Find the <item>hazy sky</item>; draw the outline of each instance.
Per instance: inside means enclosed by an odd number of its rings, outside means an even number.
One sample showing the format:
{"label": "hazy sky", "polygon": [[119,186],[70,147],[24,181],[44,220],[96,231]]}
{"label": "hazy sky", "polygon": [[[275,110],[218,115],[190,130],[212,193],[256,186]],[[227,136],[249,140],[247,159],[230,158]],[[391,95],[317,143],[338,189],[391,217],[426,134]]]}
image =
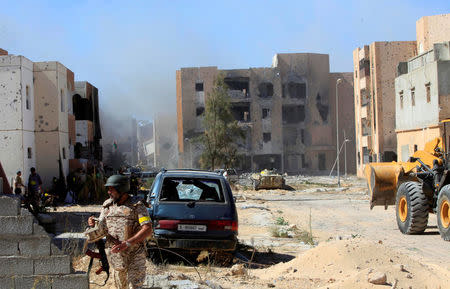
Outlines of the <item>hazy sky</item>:
{"label": "hazy sky", "polygon": [[76,80],[87,80],[100,89],[102,110],[119,114],[133,114],[139,119],[151,119],[156,112],[163,111],[175,112],[175,71],[181,67],[202,66],[217,66],[221,68],[241,68],[270,66],[272,57],[275,53],[288,52],[316,52],[329,54],[331,71],[352,71],[352,52],[356,47],[376,41],[415,40],[415,23],[421,16],[450,13],[450,1],[363,0],[347,1],[213,1],[177,0],[154,1],[36,1],[0,0],[0,46],[13,54],[23,55],[34,61],[58,60],[74,72]]}

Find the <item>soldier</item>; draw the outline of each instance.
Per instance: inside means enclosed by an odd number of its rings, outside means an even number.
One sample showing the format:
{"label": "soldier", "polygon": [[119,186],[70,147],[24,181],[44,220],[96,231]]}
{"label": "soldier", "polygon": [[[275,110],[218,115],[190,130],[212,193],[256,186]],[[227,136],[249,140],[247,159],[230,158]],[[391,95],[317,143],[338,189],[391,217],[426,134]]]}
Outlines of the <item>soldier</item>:
{"label": "soldier", "polygon": [[25,187],[23,182],[22,175],[21,171],[18,171],[14,182],[14,186],[15,188],[14,193],[17,195],[22,196]]}
{"label": "soldier", "polygon": [[[130,187],[129,181],[127,176],[119,175],[114,175],[109,177],[105,185],[108,189],[109,199],[105,201],[98,221],[99,230],[106,232],[106,252],[110,263],[113,269],[113,273],[116,286],[118,289],[127,288],[142,288],[145,277],[146,265],[145,267],[146,255],[143,241],[152,233],[151,221],[147,210],[143,203],[136,197],[132,197],[128,194]],[[88,221],[90,226],[94,226],[95,222],[94,218],[90,217]]]}
{"label": "soldier", "polygon": [[138,192],[139,182],[138,176],[133,172],[132,171],[130,178],[130,193],[134,195],[137,195]]}
{"label": "soldier", "polygon": [[28,184],[28,195],[25,200],[25,204],[26,203],[28,208],[32,213],[37,214],[39,211],[39,207],[42,189],[41,187],[42,185],[42,181],[40,175],[36,173],[36,170],[33,166],[30,170],[31,174],[29,175]]}

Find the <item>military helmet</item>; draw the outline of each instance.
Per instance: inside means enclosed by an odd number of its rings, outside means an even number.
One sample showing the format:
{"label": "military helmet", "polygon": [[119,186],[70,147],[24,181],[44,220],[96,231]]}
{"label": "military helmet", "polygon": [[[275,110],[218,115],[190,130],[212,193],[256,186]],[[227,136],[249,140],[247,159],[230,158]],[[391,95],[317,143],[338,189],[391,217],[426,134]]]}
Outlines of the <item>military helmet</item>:
{"label": "military helmet", "polygon": [[128,192],[130,189],[130,183],[128,177],[123,175],[111,175],[107,180],[105,187],[114,187],[119,193]]}

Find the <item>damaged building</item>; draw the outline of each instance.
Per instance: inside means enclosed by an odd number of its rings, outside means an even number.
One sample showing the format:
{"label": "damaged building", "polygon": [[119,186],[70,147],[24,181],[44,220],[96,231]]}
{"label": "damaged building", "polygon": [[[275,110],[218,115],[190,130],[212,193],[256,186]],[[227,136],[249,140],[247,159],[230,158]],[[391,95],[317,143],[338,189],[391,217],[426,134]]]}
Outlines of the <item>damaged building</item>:
{"label": "damaged building", "polygon": [[[242,69],[220,70],[216,67],[182,68],[177,71],[177,114],[179,167],[198,167],[202,148],[194,141],[195,137],[203,132],[203,114],[205,107],[205,99],[212,89],[214,80],[220,73],[224,75],[224,80],[228,87],[232,113],[245,132],[245,137],[239,144],[240,157],[237,168],[242,171],[257,171],[268,168],[274,168],[282,172],[295,173],[325,173],[330,171],[336,159],[336,116],[335,112],[336,80],[343,79],[338,86],[339,100],[339,115],[341,119],[339,123],[340,143],[344,141],[344,133],[349,141],[346,145],[348,173],[354,172],[354,153],[353,86],[351,73],[330,73],[328,55],[309,53],[294,53],[290,54],[275,54],[271,67]],[[345,162],[341,154],[341,169],[344,170]]]}
{"label": "damaged building", "polygon": [[5,50],[0,49],[0,145],[0,159],[10,184],[17,171],[21,170],[23,174],[23,179],[28,178],[30,168],[36,166],[35,127],[35,105],[33,79],[33,62],[23,56],[11,55]]}
{"label": "damaged building", "polygon": [[362,177],[364,174],[364,167],[366,163],[373,162],[388,162],[397,160],[396,147],[394,94],[395,96],[394,82],[397,64],[401,61],[404,61],[416,54],[416,41],[393,41],[391,42],[375,42],[362,48],[358,48],[353,51],[354,73],[354,80],[356,143],[357,174]]}
{"label": "damaged building", "polygon": [[[59,177],[62,172],[64,178],[73,167],[71,165],[73,160],[78,158],[77,153],[77,137],[83,130],[76,125],[80,111],[88,114],[96,111],[98,119],[98,103],[91,108],[84,108],[74,107],[73,98],[76,89],[73,72],[57,61],[43,62],[33,62],[22,56],[8,54],[5,50],[0,50],[0,88],[2,116],[0,120],[0,137],[2,137],[0,157],[9,180],[11,180],[19,170],[23,172],[23,179],[27,181],[30,168],[35,166],[43,181],[43,189],[51,188],[53,177]],[[97,122],[95,135],[93,139],[102,137],[98,120]],[[95,159],[95,155],[88,154],[87,159]]]}
{"label": "damaged building", "polygon": [[[450,41],[450,14],[426,16],[419,19],[416,23],[416,41],[375,42],[353,51],[354,79],[356,146],[357,172],[358,176],[363,176],[365,164],[371,162],[391,162],[405,158],[399,154],[402,150],[406,152],[406,148],[398,145],[396,130],[410,129],[418,123],[413,122],[405,126],[402,120],[405,115],[397,116],[400,99],[411,95],[411,90],[414,86],[410,79],[407,89],[399,88],[403,85],[396,84],[397,68],[400,62],[409,63],[408,60],[418,55],[434,49],[433,43]],[[400,64],[404,66],[398,70],[400,74],[410,73],[411,69],[410,64]],[[424,93],[425,86],[421,82],[419,92]],[[427,60],[428,58],[419,57],[414,63]],[[437,115],[433,118],[438,119]]]}
{"label": "damaged building", "polygon": [[84,167],[89,163],[93,165],[103,160],[102,159],[102,147],[100,143],[102,138],[99,109],[98,89],[87,81],[75,81],[75,91],[72,95],[72,103],[75,122],[76,134],[74,142],[74,156],[70,163],[71,170]]}

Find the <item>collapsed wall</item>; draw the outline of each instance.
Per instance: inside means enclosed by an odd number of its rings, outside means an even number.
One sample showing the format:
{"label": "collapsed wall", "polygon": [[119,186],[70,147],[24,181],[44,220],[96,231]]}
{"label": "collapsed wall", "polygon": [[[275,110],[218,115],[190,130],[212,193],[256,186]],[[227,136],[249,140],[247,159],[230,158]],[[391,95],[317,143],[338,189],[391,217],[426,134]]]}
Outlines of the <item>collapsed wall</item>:
{"label": "collapsed wall", "polygon": [[76,273],[72,271],[71,257],[65,254],[53,244],[51,238],[39,224],[32,214],[27,210],[20,207],[20,200],[10,195],[0,195],[0,288],[16,289],[23,288],[64,288],[68,289],[73,288],[89,288],[88,276],[84,272]]}

